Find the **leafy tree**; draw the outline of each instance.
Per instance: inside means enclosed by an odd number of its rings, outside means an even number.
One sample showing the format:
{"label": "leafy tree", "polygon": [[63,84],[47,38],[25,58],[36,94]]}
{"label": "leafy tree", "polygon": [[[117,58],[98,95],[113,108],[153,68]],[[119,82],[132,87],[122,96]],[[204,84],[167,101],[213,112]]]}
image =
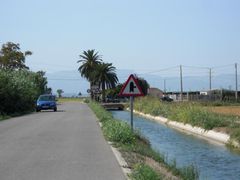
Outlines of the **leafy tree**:
{"label": "leafy tree", "polygon": [[60,99],[62,97],[62,93],[63,93],[65,92],[61,89],[57,89],[57,92]]}
{"label": "leafy tree", "polygon": [[39,85],[37,84],[35,79],[37,75],[36,73],[26,70],[17,71],[0,69],[0,115],[3,114],[7,114],[20,113],[33,110],[35,106],[36,100],[39,95],[40,89]]}
{"label": "leafy tree", "polygon": [[47,78],[43,76],[45,76],[45,72],[43,71],[38,71],[37,73],[36,71],[35,78],[35,82],[39,90],[39,94],[38,92],[39,96],[41,94],[49,93],[46,91],[48,90],[47,85],[48,81],[47,83]]}
{"label": "leafy tree", "polygon": [[119,93],[120,93],[121,90],[123,86],[124,85],[120,83],[118,84],[117,84],[115,88],[110,89],[106,90],[106,93],[107,97],[112,98],[117,98]]}
{"label": "leafy tree", "polygon": [[136,77],[136,78],[138,81],[138,83],[144,95],[147,95],[148,91],[149,86],[150,87],[148,83],[145,79],[140,77]]}
{"label": "leafy tree", "polygon": [[26,56],[31,55],[32,55],[32,52],[30,51],[21,52],[20,50],[20,46],[21,45],[10,42],[5,43],[7,44],[3,44],[0,53],[0,68],[3,69],[8,69],[12,70],[17,69],[28,69],[30,68],[26,66],[25,63]]}
{"label": "leafy tree", "polygon": [[102,99],[105,103],[106,96],[105,95],[105,90],[107,86],[107,89],[111,88],[115,88],[118,81],[118,80],[117,76],[115,72],[116,69],[113,65],[112,67],[112,63],[101,63],[96,66],[95,77],[94,82],[99,84],[101,86],[102,92]]}
{"label": "leafy tree", "polygon": [[[93,50],[82,51],[84,52],[82,53],[84,54],[80,55],[80,60],[76,62],[78,63],[82,63],[78,70],[80,72],[81,76],[86,78],[90,83],[90,89],[95,84],[93,84],[95,80],[95,75],[94,71],[96,70],[96,66],[100,64],[102,60],[100,55],[93,49]],[[91,97],[93,100],[93,94],[91,91]]]}

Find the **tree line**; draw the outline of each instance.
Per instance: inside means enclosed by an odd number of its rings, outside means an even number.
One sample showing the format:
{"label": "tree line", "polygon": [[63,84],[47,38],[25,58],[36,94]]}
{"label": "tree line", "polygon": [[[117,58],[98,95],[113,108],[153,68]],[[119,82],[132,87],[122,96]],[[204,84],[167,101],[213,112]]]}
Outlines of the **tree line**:
{"label": "tree line", "polygon": [[117,83],[118,83],[118,78],[116,72],[116,68],[111,64],[113,63],[107,63],[103,62],[102,57],[94,50],[83,51],[83,54],[80,55],[80,59],[77,63],[82,63],[78,69],[82,77],[86,78],[90,83],[90,91],[91,97],[92,99],[96,98],[100,91],[98,90],[101,90],[102,97],[102,101],[104,101],[105,103],[106,97],[105,90],[115,88]]}
{"label": "tree line", "polygon": [[[35,72],[30,71],[28,66],[26,66],[25,61],[28,56],[32,55],[32,51],[21,52],[20,45],[12,42],[8,42],[3,44],[0,51],[0,115],[17,113],[32,110],[35,106],[35,102],[37,98],[40,94],[51,93],[52,89],[47,87],[47,79],[45,76],[45,72],[41,71]],[[86,50],[80,56],[80,60],[77,62],[81,64],[78,69],[82,77],[85,77],[90,83],[90,93],[92,98],[100,97],[101,94],[102,101],[106,102],[106,96],[116,98],[123,84],[118,83],[118,78],[116,72],[116,67],[114,67],[112,63],[107,63],[102,60],[102,56],[98,54],[95,50]],[[148,83],[142,78],[138,78],[140,86],[145,94],[147,94]],[[60,89],[56,92],[60,95],[64,92]]]}
{"label": "tree line", "polygon": [[12,42],[8,42],[3,44],[0,51],[0,111],[0,115],[6,115],[25,112],[33,110],[35,106],[35,102],[38,96],[42,94],[51,92],[51,88],[47,88],[47,79],[45,76],[45,72],[41,71],[35,72],[30,71],[28,66],[26,66],[25,61],[26,57],[32,55],[31,51],[21,52],[20,45]]}
{"label": "tree line", "polygon": [[[118,78],[116,72],[116,67],[114,67],[112,63],[107,63],[103,62],[102,57],[93,49],[94,50],[89,50],[85,51],[80,55],[80,59],[77,63],[82,63],[78,69],[82,77],[85,77],[90,83],[90,89],[91,98],[94,99],[94,97],[98,96],[98,92],[96,92],[94,88],[97,87],[100,91],[101,96],[102,94],[102,101],[105,102],[106,100],[106,95],[112,98],[118,98],[118,94],[123,84],[119,83],[118,82]],[[147,81],[143,78],[139,77],[136,76],[136,80],[137,79],[142,90],[145,96],[146,94],[147,96],[147,91],[149,87],[149,85]]]}

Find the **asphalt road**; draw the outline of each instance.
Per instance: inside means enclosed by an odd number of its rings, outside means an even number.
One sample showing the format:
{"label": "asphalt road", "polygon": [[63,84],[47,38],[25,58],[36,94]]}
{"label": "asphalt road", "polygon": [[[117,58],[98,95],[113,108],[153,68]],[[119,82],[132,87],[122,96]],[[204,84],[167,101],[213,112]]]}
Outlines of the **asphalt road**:
{"label": "asphalt road", "polygon": [[110,147],[104,139],[96,118],[87,105],[73,102],[74,103],[65,103],[57,107],[60,111],[56,112],[46,111],[32,114],[3,121],[0,121],[0,180],[87,180],[120,180],[125,179],[124,175]]}

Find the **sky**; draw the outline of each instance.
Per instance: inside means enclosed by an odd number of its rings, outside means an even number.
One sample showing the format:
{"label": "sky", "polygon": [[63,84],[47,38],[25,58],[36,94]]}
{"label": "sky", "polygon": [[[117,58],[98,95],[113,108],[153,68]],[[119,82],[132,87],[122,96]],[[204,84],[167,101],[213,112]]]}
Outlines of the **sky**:
{"label": "sky", "polygon": [[39,1],[27,0],[0,0],[0,45],[9,41],[20,44],[22,51],[30,50],[34,54],[26,59],[26,64],[34,71],[43,70],[47,72],[52,72],[70,70],[77,70],[80,64],[77,63],[79,56],[84,50],[93,49],[99,52],[105,62],[111,62],[118,69],[123,69],[132,70],[137,73],[156,71],[157,70],[180,65],[190,66],[205,67],[222,66],[236,63],[240,63],[240,0],[123,0],[119,1],[111,0],[43,0]]}

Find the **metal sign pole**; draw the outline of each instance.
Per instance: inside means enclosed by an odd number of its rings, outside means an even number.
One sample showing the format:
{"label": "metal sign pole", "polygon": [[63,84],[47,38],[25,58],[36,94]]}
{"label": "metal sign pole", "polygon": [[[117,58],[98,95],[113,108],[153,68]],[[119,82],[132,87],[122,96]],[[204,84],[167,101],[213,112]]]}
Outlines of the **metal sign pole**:
{"label": "metal sign pole", "polygon": [[131,74],[128,78],[127,81],[126,81],[121,89],[120,93],[118,94],[121,96],[125,96],[130,97],[130,103],[131,119],[131,123],[130,121],[131,127],[132,132],[133,130],[133,105],[134,97],[137,96],[142,96],[144,95],[138,83],[138,81],[135,77],[135,76]]}
{"label": "metal sign pole", "polygon": [[133,132],[133,96],[130,96],[130,103],[131,117],[131,129]]}

